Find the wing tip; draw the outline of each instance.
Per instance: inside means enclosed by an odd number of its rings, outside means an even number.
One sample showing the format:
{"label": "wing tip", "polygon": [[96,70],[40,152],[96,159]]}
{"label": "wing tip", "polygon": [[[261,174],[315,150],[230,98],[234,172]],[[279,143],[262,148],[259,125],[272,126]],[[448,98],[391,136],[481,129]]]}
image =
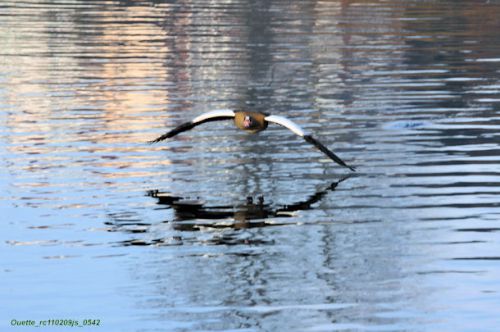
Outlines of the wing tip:
{"label": "wing tip", "polygon": [[318,148],[321,152],[325,153],[328,157],[341,166],[345,167],[349,169],[353,172],[356,172],[356,168],[348,165],[339,157],[311,135],[306,135],[302,137],[308,142],[312,144]]}
{"label": "wing tip", "polygon": [[167,133],[158,137],[155,139],[146,142],[149,144],[154,144],[160,142],[164,140],[172,137],[176,135],[172,135],[172,132],[174,131],[171,131]]}
{"label": "wing tip", "polygon": [[157,137],[157,139],[147,141],[146,144],[152,145],[153,144],[160,142],[161,140],[160,141]]}

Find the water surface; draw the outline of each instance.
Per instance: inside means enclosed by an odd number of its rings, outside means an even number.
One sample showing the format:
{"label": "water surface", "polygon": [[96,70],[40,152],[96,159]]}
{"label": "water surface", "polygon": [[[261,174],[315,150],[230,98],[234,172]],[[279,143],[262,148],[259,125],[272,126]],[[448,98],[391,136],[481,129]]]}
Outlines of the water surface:
{"label": "water surface", "polygon": [[[10,329],[12,319],[100,319],[102,330],[133,331],[495,331],[500,321],[497,308],[500,302],[500,199],[500,138],[499,3],[495,1],[254,1],[26,1],[2,1],[0,13],[0,166],[0,197],[2,218],[0,327]],[[289,117],[359,170],[351,175],[287,130],[274,126],[254,137],[237,130],[229,123],[210,123],[155,146],[146,142],[201,113],[219,108],[246,108]]]}

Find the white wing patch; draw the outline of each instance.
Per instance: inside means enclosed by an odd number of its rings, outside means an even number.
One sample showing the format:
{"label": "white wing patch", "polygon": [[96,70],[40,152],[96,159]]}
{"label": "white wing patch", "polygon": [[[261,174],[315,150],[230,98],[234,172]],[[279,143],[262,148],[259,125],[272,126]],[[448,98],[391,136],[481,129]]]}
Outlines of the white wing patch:
{"label": "white wing patch", "polygon": [[234,117],[235,115],[234,111],[229,109],[222,109],[220,110],[216,110],[201,114],[192,120],[192,123],[196,123],[212,118],[224,116],[225,117]]}
{"label": "white wing patch", "polygon": [[266,121],[271,122],[278,124],[287,128],[296,134],[302,137],[304,137],[306,134],[298,125],[293,122],[292,121],[280,116],[271,115],[266,117],[265,118]]}

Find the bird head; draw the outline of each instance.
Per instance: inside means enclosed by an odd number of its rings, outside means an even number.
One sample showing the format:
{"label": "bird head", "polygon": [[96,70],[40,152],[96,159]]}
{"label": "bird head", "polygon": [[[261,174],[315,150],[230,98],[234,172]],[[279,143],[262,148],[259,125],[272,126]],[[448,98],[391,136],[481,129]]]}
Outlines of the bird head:
{"label": "bird head", "polygon": [[251,128],[253,125],[253,120],[251,116],[247,115],[244,117],[243,124],[244,128]]}

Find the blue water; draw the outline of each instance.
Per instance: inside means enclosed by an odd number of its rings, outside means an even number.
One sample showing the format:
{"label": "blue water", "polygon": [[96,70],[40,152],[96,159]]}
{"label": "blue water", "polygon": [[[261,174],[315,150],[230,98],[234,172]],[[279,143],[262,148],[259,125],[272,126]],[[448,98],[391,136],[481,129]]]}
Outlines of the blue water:
{"label": "blue water", "polygon": [[[26,1],[3,1],[0,7],[0,167],[0,208],[2,227],[0,238],[0,330],[32,330],[37,328],[16,326],[16,321],[75,320],[81,327],[88,318],[99,326],[83,326],[82,330],[133,331],[497,331],[500,282],[500,152],[500,38],[498,34],[499,4],[495,1],[323,1],[217,2],[195,1]],[[146,142],[206,111],[224,108],[241,108],[287,116],[356,168],[356,174],[339,167],[292,132],[275,125],[255,136],[239,131],[229,122],[208,123],[153,146]],[[69,327],[44,326],[38,330],[74,330]]]}

